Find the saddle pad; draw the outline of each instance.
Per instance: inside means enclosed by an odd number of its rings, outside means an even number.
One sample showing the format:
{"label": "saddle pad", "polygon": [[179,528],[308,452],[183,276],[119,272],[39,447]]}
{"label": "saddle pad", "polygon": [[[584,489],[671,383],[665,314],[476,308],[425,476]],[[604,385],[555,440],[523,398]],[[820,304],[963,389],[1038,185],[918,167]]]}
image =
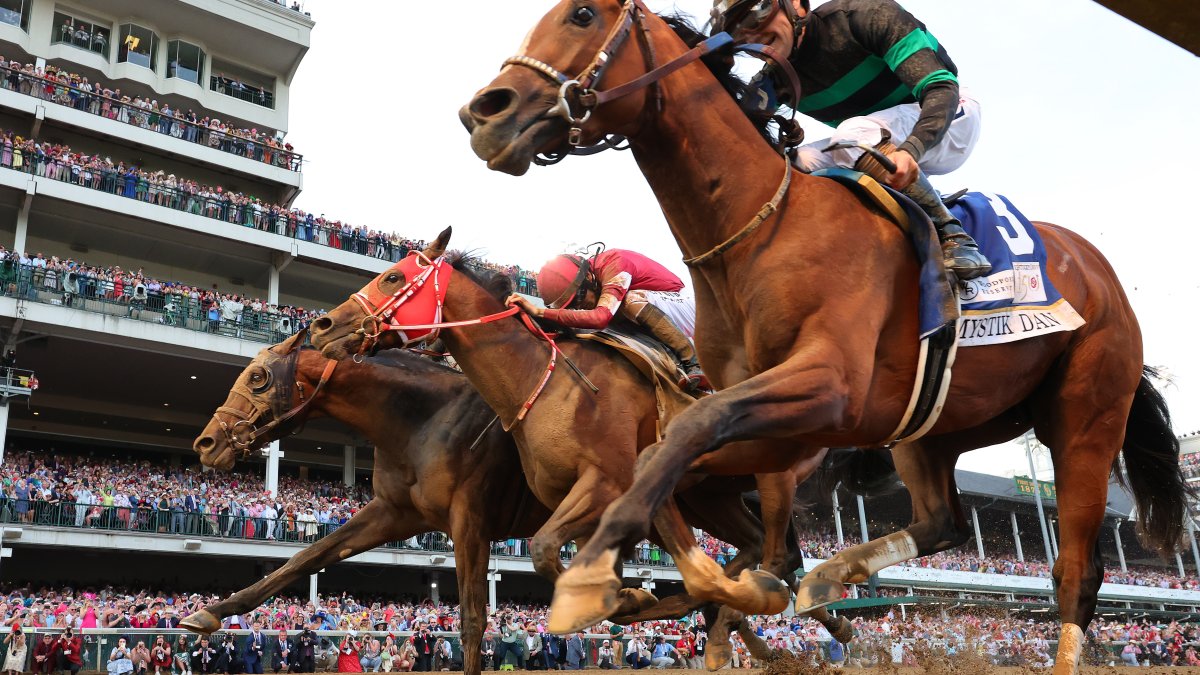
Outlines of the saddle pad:
{"label": "saddle pad", "polygon": [[658,435],[660,439],[669,421],[696,399],[680,389],[677,380],[677,368],[674,358],[656,341],[635,331],[625,331],[611,325],[600,331],[575,331],[574,338],[593,341],[613,348],[623,355],[648,379],[654,383],[658,413]]}
{"label": "saddle pad", "polygon": [[949,208],[975,240],[992,265],[991,275],[960,283],[959,295],[962,317],[958,330],[959,345],[963,347],[1005,343],[1062,331],[1071,331],[1086,323],[1055,288],[1046,275],[1047,253],[1040,235],[1031,223],[1003,196],[979,192],[969,192]]}

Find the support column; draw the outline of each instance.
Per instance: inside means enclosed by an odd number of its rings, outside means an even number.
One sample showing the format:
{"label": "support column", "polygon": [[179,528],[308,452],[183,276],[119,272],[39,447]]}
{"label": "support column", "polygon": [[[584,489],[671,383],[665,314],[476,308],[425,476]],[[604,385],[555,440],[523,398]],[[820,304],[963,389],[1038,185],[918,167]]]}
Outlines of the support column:
{"label": "support column", "polygon": [[283,455],[280,446],[280,441],[277,440],[272,442],[268,445],[268,450],[266,466],[266,478],[265,476],[266,490],[273,496],[277,496],[278,492],[279,474],[279,467],[280,459]]}
{"label": "support column", "polygon": [[314,573],[310,575],[309,586],[309,599],[314,607],[319,607],[318,600],[318,573]]}
{"label": "support column", "polygon": [[[861,541],[864,543],[869,541],[869,536],[865,511],[865,502],[862,495],[856,495],[860,523]],[[878,574],[872,574],[867,581],[869,597],[875,597],[877,592],[878,578]]]}
{"label": "support column", "polygon": [[23,199],[22,204],[18,211],[15,229],[14,241],[12,250],[18,253],[25,251],[27,244],[29,217],[34,194],[32,181]]}
{"label": "support column", "polygon": [[1189,540],[1194,561],[1196,568],[1196,574],[1200,577],[1200,546],[1197,541],[1195,522],[1189,513],[1188,520]]}
{"label": "support column", "polygon": [[344,448],[343,481],[344,485],[349,486],[354,485],[355,481],[356,447],[352,445],[346,445]]}
{"label": "support column", "polygon": [[1024,562],[1024,558],[1017,519],[1015,511],[1010,511],[1011,522],[1014,539],[1017,558],[1019,562]]}
{"label": "support column", "polygon": [[843,527],[841,517],[841,509],[836,486],[832,493],[832,507],[834,516],[837,540],[839,546],[844,545],[844,538]]}
{"label": "support column", "polygon": [[1180,578],[1186,577],[1186,572],[1182,557],[1180,553],[1176,550],[1175,557]]}
{"label": "support column", "polygon": [[488,589],[489,607],[494,613],[498,605],[498,600],[497,583],[503,576],[497,571],[489,571],[487,576],[488,582]]}
{"label": "support column", "polygon": [[6,445],[7,430],[10,406],[6,404],[0,406],[0,464],[3,464]]}
{"label": "support column", "polygon": [[1045,513],[1041,497],[1040,486],[1037,477],[1036,470],[1032,456],[1032,449],[1030,443],[1030,436],[1033,432],[1027,432],[1023,437],[1031,477],[1034,487],[1034,493],[1044,544],[1047,564],[1053,567],[1055,559],[1051,546],[1050,537],[1048,531]]}
{"label": "support column", "polygon": [[1127,567],[1125,555],[1123,548],[1123,544],[1119,528],[1120,526],[1120,520],[1112,526],[1114,534],[1118,556],[1121,572],[1127,572]]}
{"label": "support column", "polygon": [[1050,537],[1052,548],[1055,558],[1059,557],[1059,551],[1057,539],[1056,524],[1056,519],[1049,519],[1048,526],[1048,530]]}
{"label": "support column", "polygon": [[984,547],[981,534],[981,529],[979,523],[977,508],[973,505],[971,508],[972,519],[977,546],[977,550],[978,556],[982,561],[985,557]]}
{"label": "support column", "polygon": [[268,303],[278,306],[279,302],[280,284],[280,273],[296,258],[289,253],[276,252],[272,254],[271,263],[269,267]]}
{"label": "support column", "polygon": [[436,572],[432,572],[430,578],[431,578],[430,587],[430,600],[436,605],[440,604],[439,586],[438,581],[440,575]]}

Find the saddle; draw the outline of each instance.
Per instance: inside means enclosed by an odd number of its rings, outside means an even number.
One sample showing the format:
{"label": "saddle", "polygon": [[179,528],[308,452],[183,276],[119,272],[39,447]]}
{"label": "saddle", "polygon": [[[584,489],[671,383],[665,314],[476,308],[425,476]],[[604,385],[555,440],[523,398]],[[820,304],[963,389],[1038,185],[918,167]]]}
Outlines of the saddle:
{"label": "saddle", "polygon": [[657,436],[661,440],[664,430],[671,419],[706,392],[692,396],[678,385],[678,366],[675,357],[664,345],[639,331],[610,323],[607,328],[595,331],[576,331],[571,334],[576,339],[595,342],[614,349],[623,356],[650,381],[654,384],[656,404],[658,411]]}

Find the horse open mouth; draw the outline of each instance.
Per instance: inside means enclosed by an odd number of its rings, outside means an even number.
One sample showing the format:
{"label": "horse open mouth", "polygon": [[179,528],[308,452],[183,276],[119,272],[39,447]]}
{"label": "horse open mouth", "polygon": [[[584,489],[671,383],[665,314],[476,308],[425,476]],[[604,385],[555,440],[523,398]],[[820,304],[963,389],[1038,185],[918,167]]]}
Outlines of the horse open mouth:
{"label": "horse open mouth", "polygon": [[489,169],[516,176],[524,175],[528,170],[535,155],[539,152],[553,147],[561,140],[563,120],[557,117],[542,117],[535,118],[521,130],[511,136],[508,142],[502,145],[490,125],[478,125],[472,133],[472,146],[478,156],[486,161]]}

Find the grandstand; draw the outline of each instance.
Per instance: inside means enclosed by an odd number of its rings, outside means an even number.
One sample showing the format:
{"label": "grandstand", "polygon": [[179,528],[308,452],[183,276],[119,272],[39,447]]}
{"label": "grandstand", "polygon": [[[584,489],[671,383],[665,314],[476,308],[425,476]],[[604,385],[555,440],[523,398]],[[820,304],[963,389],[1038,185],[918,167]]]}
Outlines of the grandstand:
{"label": "grandstand", "polygon": [[[0,503],[0,582],[170,588],[179,593],[228,592],[258,579],[353,512],[370,490],[371,448],[333,423],[316,423],[241,465],[234,477],[213,477],[200,470],[190,445],[243,367],[264,345],[288,337],[319,309],[334,306],[414,244],[400,237],[363,231],[290,209],[303,187],[304,156],[287,142],[289,86],[309,47],[312,18],[269,0],[77,0],[67,9],[50,0],[15,0],[0,12],[0,129],[9,133],[0,143],[0,338],[6,359],[0,409],[0,445],[5,483]],[[985,605],[1045,619],[1054,609],[1047,569],[1057,552],[1052,486],[962,471],[957,480],[976,536],[960,553],[885,571],[843,603],[862,612]],[[1136,543],[1129,497],[1114,486],[1100,545],[1113,575],[1101,590],[1102,615],[1114,617],[1158,616],[1195,619],[1200,613],[1195,530],[1190,553],[1165,563]],[[453,597],[453,541],[434,535],[396,543],[340,563],[291,593],[300,597],[350,593]],[[908,496],[900,485],[888,494],[859,498],[843,489],[813,497],[805,525],[806,570],[845,544],[893,531],[909,521]],[[523,541],[497,542],[489,576],[493,608],[500,597],[546,601],[550,586],[535,576]],[[309,531],[298,516],[191,510],[186,501],[220,487],[244,507],[268,497],[330,509]],[[670,557],[647,546],[637,548],[625,569],[628,582],[664,594],[680,588]],[[1200,481],[1200,436],[1183,437],[1193,481]],[[99,501],[67,503],[85,479]],[[102,499],[139,496],[140,508]],[[1036,498],[1045,490],[1043,522]],[[718,558],[731,552],[709,542]]]}

